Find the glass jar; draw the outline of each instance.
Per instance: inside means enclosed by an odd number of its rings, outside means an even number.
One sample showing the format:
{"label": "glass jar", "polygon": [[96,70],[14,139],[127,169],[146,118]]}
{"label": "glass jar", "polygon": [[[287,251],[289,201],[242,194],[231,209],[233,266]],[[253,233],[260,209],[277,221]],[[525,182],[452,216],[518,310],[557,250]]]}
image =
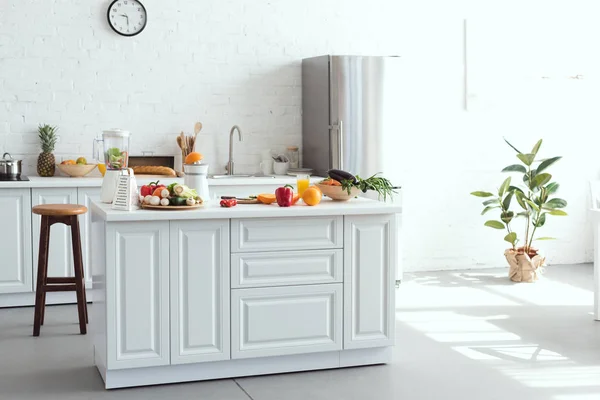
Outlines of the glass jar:
{"label": "glass jar", "polygon": [[287,146],[287,151],[290,164],[289,166],[291,169],[295,169],[299,168],[299,148],[296,146],[289,146],[288,148]]}

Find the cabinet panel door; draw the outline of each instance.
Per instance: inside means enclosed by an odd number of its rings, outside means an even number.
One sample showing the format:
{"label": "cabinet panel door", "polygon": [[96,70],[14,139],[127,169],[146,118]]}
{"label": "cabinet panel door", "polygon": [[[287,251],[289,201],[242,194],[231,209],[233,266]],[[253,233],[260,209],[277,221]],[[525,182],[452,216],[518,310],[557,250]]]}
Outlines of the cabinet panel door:
{"label": "cabinet panel door", "polygon": [[106,296],[108,365],[108,369],[118,369],[168,365],[170,361],[169,352],[169,221],[152,221],[151,222],[109,223],[106,230],[106,281],[114,283],[107,286]]}
{"label": "cabinet panel door", "polygon": [[278,218],[235,219],[231,221],[232,230],[231,235],[231,244],[232,252],[245,252],[291,250],[307,250],[341,248],[343,244],[343,218],[339,216],[323,216],[322,217]]}
{"label": "cabinet panel door", "polygon": [[232,358],[236,359],[342,350],[342,284],[326,284],[324,285],[294,286],[271,288],[237,289],[232,290]]}
{"label": "cabinet panel door", "polygon": [[395,267],[397,254],[395,215],[374,215],[370,216],[345,216],[344,249],[344,349],[352,349],[393,345],[395,325],[395,305],[394,301],[395,279]]}
{"label": "cabinet panel door", "polygon": [[342,282],[343,268],[343,251],[339,249],[326,250],[274,252],[242,253],[232,254],[231,282],[232,288],[279,286],[309,284],[321,284]]}
{"label": "cabinet panel door", "polygon": [[84,205],[89,208],[87,213],[79,217],[80,231],[81,238],[84,269],[86,288],[91,289],[92,285],[92,273],[91,267],[92,263],[91,258],[91,201],[95,200],[99,201],[100,197],[100,188],[78,188],[78,204]]}
{"label": "cabinet panel door", "polygon": [[204,362],[230,359],[230,302],[229,259],[229,220],[205,220],[201,221],[171,221],[171,257],[170,277],[171,329],[171,364],[177,364]]}
{"label": "cabinet panel door", "polygon": [[[53,224],[50,229],[50,237],[48,267],[48,276],[53,277],[69,277],[74,275],[72,248],[70,227],[63,224]],[[42,188],[38,189],[32,189],[32,206],[44,204],[78,204],[77,192],[77,188]],[[37,265],[39,246],[40,227],[41,217],[33,213],[33,248],[34,270],[34,289],[36,284],[37,274]],[[79,221],[81,222],[84,217],[80,216]]]}
{"label": "cabinet panel door", "polygon": [[1,189],[0,194],[0,219],[4,228],[0,236],[0,254],[2,258],[0,265],[0,293],[19,293],[32,291],[32,273],[33,269],[32,258],[31,215],[31,199],[30,189]]}

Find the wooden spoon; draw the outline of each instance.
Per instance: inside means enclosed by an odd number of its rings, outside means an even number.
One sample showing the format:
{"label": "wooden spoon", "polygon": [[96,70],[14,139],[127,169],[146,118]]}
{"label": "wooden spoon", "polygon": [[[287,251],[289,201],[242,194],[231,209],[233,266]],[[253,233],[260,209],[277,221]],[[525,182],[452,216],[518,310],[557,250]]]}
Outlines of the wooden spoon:
{"label": "wooden spoon", "polygon": [[198,134],[201,130],[203,126],[201,122],[197,122],[194,127],[194,128],[195,135],[199,135]]}

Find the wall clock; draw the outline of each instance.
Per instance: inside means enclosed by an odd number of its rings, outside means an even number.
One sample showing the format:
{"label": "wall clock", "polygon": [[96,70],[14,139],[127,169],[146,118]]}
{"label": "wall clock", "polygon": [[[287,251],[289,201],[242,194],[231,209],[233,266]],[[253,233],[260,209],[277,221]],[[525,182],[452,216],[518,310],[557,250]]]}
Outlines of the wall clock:
{"label": "wall clock", "polygon": [[107,16],[109,24],[114,31],[119,34],[126,37],[134,36],[143,31],[146,26],[147,20],[147,13],[145,8],[141,2],[137,0],[114,0],[110,5],[107,12]]}

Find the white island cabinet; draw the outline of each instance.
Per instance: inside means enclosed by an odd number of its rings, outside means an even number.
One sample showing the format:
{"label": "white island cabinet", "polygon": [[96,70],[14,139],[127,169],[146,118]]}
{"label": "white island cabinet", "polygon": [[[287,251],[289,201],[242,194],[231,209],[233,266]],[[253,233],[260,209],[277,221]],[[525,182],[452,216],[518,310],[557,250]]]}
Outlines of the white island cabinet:
{"label": "white island cabinet", "polygon": [[386,363],[391,360],[391,348],[394,344],[395,270],[398,262],[397,239],[401,207],[365,199],[341,203],[325,199],[316,207],[301,205],[285,208],[274,205],[239,205],[233,208],[222,208],[210,203],[197,210],[179,212],[136,210],[129,212],[112,210],[109,206],[92,202],[91,238],[94,301],[90,309],[95,361],[107,388],[125,387]]}

